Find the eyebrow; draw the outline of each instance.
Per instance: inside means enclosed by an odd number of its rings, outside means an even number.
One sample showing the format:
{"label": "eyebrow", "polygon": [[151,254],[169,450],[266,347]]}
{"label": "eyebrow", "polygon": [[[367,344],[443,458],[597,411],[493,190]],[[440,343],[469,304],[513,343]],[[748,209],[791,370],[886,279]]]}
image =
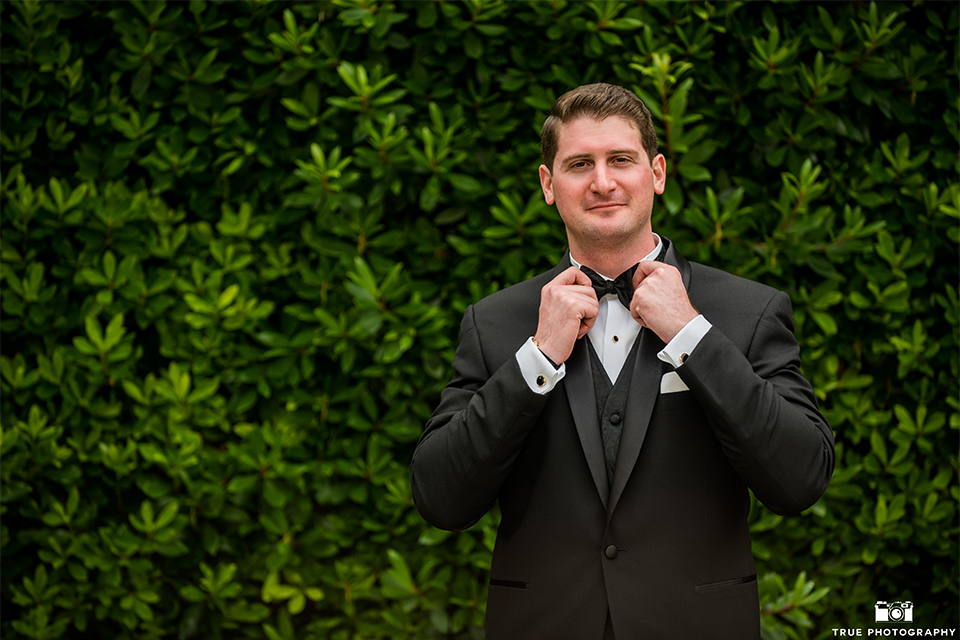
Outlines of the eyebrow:
{"label": "eyebrow", "polygon": [[[605,157],[617,155],[627,155],[634,156],[638,155],[636,149],[614,149],[605,152]],[[576,154],[565,157],[561,160],[561,164],[566,164],[572,161],[582,159],[591,159],[594,155],[587,153]]]}

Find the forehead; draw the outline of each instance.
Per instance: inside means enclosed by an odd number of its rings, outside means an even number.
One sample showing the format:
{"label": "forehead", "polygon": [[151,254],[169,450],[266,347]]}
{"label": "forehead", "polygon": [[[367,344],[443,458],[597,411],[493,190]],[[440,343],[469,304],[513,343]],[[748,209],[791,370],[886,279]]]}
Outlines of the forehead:
{"label": "forehead", "polygon": [[557,142],[557,159],[561,160],[572,155],[602,155],[612,150],[630,149],[643,152],[639,131],[634,122],[622,116],[611,116],[602,120],[585,117],[579,118],[560,124]]}

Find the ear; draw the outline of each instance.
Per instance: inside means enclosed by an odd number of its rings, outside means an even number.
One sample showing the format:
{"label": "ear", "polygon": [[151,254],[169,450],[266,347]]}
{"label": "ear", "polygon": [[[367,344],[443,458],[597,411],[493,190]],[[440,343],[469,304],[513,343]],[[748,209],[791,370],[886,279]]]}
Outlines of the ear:
{"label": "ear", "polygon": [[[539,173],[541,185],[546,203],[552,206],[555,202],[552,185],[552,175],[550,171],[545,165],[541,164],[539,168]],[[662,187],[661,189],[658,193],[662,193]]]}
{"label": "ear", "polygon": [[664,157],[662,154],[658,154],[653,160],[651,164],[654,180],[654,189],[657,194],[661,194],[664,192],[666,179],[666,162]]}

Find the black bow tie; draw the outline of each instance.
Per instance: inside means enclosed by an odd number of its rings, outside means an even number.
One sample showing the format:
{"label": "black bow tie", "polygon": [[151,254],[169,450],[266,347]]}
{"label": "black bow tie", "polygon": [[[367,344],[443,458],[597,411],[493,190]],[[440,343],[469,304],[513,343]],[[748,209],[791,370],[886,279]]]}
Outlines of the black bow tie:
{"label": "black bow tie", "polygon": [[623,306],[629,310],[634,293],[633,282],[633,277],[638,265],[634,266],[622,273],[614,280],[608,280],[596,272],[585,266],[580,267],[581,271],[587,275],[591,281],[599,301],[607,294],[615,294]]}

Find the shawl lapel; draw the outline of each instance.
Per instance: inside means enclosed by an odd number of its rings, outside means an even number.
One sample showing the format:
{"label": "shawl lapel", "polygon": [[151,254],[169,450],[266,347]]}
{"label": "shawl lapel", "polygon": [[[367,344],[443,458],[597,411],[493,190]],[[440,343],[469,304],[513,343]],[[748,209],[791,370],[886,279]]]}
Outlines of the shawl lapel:
{"label": "shawl lapel", "polygon": [[598,415],[596,401],[595,389],[586,341],[587,337],[578,340],[570,357],[567,362],[566,375],[562,381],[569,401],[573,417],[586,460],[604,508],[608,506],[609,489]]}

